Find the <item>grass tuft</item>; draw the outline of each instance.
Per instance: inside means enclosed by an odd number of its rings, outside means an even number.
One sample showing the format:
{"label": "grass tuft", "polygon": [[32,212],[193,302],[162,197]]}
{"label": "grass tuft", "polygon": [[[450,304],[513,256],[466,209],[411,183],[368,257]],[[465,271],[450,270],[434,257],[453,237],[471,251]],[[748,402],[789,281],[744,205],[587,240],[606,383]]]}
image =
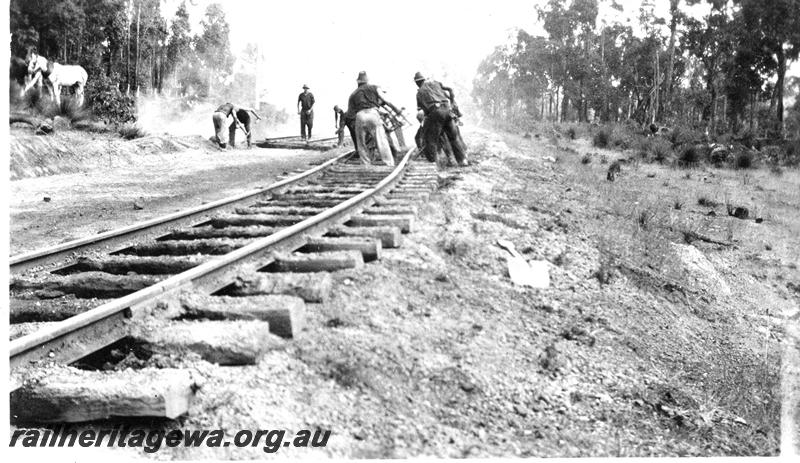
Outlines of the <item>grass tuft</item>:
{"label": "grass tuft", "polygon": [[735,159],[734,164],[737,169],[750,169],[753,165],[753,157],[752,153],[748,150],[744,150],[736,155]]}
{"label": "grass tuft", "polygon": [[119,133],[122,138],[129,140],[140,138],[148,135],[142,128],[132,124],[126,124],[119,129]]}

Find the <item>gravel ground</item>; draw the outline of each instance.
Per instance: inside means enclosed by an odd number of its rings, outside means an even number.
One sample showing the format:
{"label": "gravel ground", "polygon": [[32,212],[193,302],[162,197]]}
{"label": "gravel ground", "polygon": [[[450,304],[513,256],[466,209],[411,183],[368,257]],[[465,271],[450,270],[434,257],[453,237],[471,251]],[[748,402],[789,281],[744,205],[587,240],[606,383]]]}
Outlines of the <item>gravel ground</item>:
{"label": "gravel ground", "polygon": [[86,165],[83,172],[24,179],[10,182],[10,253],[14,255],[128,225],[268,185],[285,173],[308,168],[309,163],[329,159],[342,151],[334,150],[326,152],[254,148],[249,150],[237,149],[223,152],[208,148],[170,153],[145,154],[123,163],[109,159],[105,164],[94,159],[93,165]]}
{"label": "gravel ground", "polygon": [[[684,172],[652,165],[624,167],[621,181],[607,183],[600,158],[587,165],[580,162],[585,143],[561,144],[560,148],[538,141],[477,130],[466,133],[474,166],[448,172],[442,188],[420,209],[418,226],[401,247],[361,270],[334,273],[335,293],[324,304],[308,305],[308,330],[265,356],[257,366],[221,368],[194,359],[171,359],[196,369],[204,379],[189,415],[163,428],[225,428],[230,438],[239,429],[323,429],[332,431],[327,448],[278,450],[281,457],[711,456],[711,455],[776,455],[780,441],[782,323],[795,314],[800,280],[795,257],[799,197],[771,193],[797,187],[797,176],[778,179],[755,176],[746,188],[732,171]],[[196,159],[151,162],[165,172],[181,171],[171,182],[137,165],[114,181],[69,188],[75,182],[56,178],[12,187],[12,247],[19,252],[216,198],[217,188],[226,178],[253,185],[252,162],[229,167],[239,153],[202,156],[204,181],[188,177]],[[689,206],[669,213],[676,194],[694,201],[704,188],[727,188],[726,183],[761,204],[767,219],[761,228],[734,218],[704,219]],[[504,251],[494,244],[508,238],[529,259],[547,261],[552,285],[548,290],[523,289],[509,282]],[[163,459],[256,459],[267,455],[262,448],[164,449],[150,456]],[[697,242],[689,246],[667,230],[667,224],[696,223],[698,231],[738,243],[732,248]],[[132,200],[167,184],[172,198],[145,196],[146,208],[132,211]],[[59,213],[66,220],[40,223],[64,196],[70,213]],[[657,211],[657,219],[640,221],[642,211]],[[101,191],[135,177],[142,182]],[[48,192],[54,199],[42,204],[40,196]],[[79,211],[91,211],[86,225]]]}

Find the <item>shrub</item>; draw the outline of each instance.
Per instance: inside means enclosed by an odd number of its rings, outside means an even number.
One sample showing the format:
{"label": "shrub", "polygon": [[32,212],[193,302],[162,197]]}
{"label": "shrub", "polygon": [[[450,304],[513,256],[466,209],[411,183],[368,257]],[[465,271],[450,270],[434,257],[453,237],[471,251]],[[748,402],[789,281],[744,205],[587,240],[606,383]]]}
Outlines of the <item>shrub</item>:
{"label": "shrub", "polygon": [[12,108],[16,106],[20,106],[24,103],[23,98],[21,94],[22,88],[19,84],[12,80],[9,86],[9,104]]}
{"label": "shrub", "polygon": [[785,152],[786,156],[784,161],[784,165],[792,167],[800,165],[800,137],[795,139],[787,141],[785,147]]}
{"label": "shrub", "polygon": [[630,148],[634,145],[634,141],[633,132],[629,129],[624,126],[616,126],[612,131],[610,135],[609,142],[612,146],[620,149],[625,150]]}
{"label": "shrub", "polygon": [[704,139],[703,135],[692,129],[687,127],[676,126],[670,130],[666,137],[668,141],[672,144],[673,148],[676,148],[682,145],[691,144],[696,144]]}
{"label": "shrub", "polygon": [[671,157],[672,153],[672,148],[668,142],[664,140],[660,139],[656,139],[651,142],[649,146],[648,155],[650,157],[657,162],[662,163],[666,161]]}
{"label": "shrub", "polygon": [[41,91],[37,88],[33,88],[27,92],[18,100],[18,104],[22,106],[23,108],[32,110],[40,114],[44,114],[49,106],[49,94]]}
{"label": "shrub", "polygon": [[681,151],[678,159],[681,165],[693,165],[698,163],[701,159],[700,154],[700,150],[693,145],[686,145]]}
{"label": "shrub", "polygon": [[568,127],[566,132],[569,139],[573,140],[576,139],[577,135],[577,131],[576,127],[572,126]]}
{"label": "shrub", "polygon": [[677,147],[685,142],[682,137],[684,131],[679,127],[675,127],[668,134],[667,138],[673,147]]}
{"label": "shrub", "polygon": [[768,164],[773,165],[779,165],[783,161],[784,155],[784,151],[778,146],[771,145],[769,146],[765,146],[760,152],[761,159]]}
{"label": "shrub", "polygon": [[62,96],[60,103],[60,105],[56,105],[55,102],[48,101],[47,103],[39,103],[40,112],[48,118],[52,118],[58,116],[68,119],[71,122],[78,122],[89,119],[91,113],[85,107],[78,105],[78,102],[76,98],[72,96]]}
{"label": "shrub", "polygon": [[732,142],[733,138],[732,134],[728,133],[723,133],[714,137],[716,142],[725,145],[730,145]]}
{"label": "shrub", "polygon": [[609,131],[605,128],[600,128],[593,136],[593,146],[603,148],[607,147],[609,143],[610,135]]}
{"label": "shrub", "polygon": [[708,158],[713,164],[718,166],[728,161],[729,156],[730,152],[726,147],[722,146],[717,146],[712,149],[709,149]]}
{"label": "shrub", "polygon": [[126,95],[121,92],[112,78],[102,73],[98,73],[93,79],[89,79],[86,86],[86,104],[96,116],[103,119],[108,122],[123,123],[134,121],[136,118],[135,98],[130,95]]}
{"label": "shrub", "polygon": [[703,197],[698,198],[698,205],[712,208],[716,207],[720,205],[720,203],[703,196]]}
{"label": "shrub", "polygon": [[753,163],[753,157],[752,153],[748,150],[743,150],[737,154],[735,158],[734,164],[737,169],[748,169],[752,167]]}
{"label": "shrub", "polygon": [[744,130],[734,139],[743,145],[748,148],[753,148],[755,143],[755,135],[748,130]]}
{"label": "shrub", "polygon": [[122,126],[119,130],[120,136],[126,140],[130,140],[143,137],[148,134],[141,128],[133,124],[127,124]]}
{"label": "shrub", "polygon": [[656,216],[656,211],[649,209],[640,210],[636,216],[636,221],[639,227],[644,230],[648,229],[652,221]]}

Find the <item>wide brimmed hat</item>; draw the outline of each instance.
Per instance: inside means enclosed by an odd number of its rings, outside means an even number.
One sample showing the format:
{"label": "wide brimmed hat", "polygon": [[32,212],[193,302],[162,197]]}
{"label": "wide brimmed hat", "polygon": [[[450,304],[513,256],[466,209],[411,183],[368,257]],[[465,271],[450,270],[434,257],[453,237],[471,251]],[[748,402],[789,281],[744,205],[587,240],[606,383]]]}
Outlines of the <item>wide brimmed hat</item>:
{"label": "wide brimmed hat", "polygon": [[425,79],[421,72],[416,72],[414,76],[414,81],[416,82],[420,81],[424,81]]}
{"label": "wide brimmed hat", "polygon": [[304,89],[309,89],[309,88],[308,86],[304,84],[302,87]]}
{"label": "wide brimmed hat", "polygon": [[357,83],[368,83],[368,79],[367,75],[365,71],[360,71],[357,78]]}

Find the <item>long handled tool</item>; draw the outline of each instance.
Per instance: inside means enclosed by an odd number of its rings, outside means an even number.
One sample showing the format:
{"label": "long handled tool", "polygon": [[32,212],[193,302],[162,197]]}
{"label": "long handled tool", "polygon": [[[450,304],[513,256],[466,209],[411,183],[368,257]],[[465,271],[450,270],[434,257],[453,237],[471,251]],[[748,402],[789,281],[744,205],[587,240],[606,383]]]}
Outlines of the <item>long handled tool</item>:
{"label": "long handled tool", "polygon": [[532,261],[533,267],[529,264],[519,252],[515,248],[514,244],[506,240],[501,239],[496,242],[499,246],[509,252],[510,256],[507,257],[509,276],[513,283],[523,286],[528,286],[536,288],[548,288],[550,284],[549,272],[546,261]]}

